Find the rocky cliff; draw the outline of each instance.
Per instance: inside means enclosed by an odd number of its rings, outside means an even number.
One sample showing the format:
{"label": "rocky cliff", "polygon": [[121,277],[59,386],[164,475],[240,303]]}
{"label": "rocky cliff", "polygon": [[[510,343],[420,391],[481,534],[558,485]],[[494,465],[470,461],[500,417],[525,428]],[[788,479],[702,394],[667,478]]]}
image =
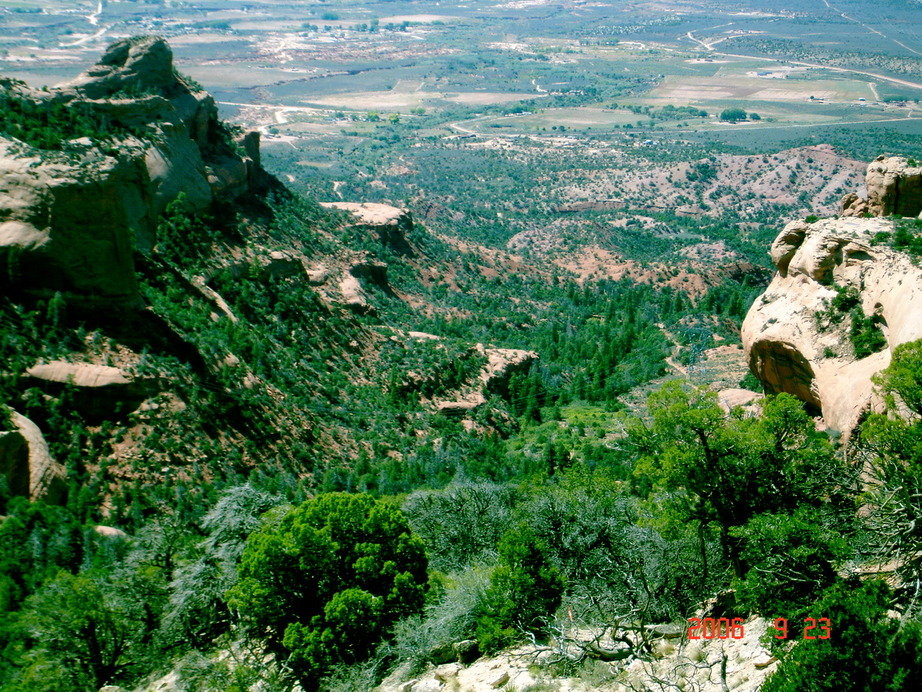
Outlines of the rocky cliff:
{"label": "rocky cliff", "polygon": [[922,337],[922,269],[909,251],[910,240],[918,230],[916,218],[896,218],[890,214],[918,215],[922,198],[919,171],[903,158],[880,159],[868,166],[866,199],[853,194],[844,200],[845,217],[811,221],[798,221],[786,225],[769,250],[777,271],[766,292],[756,300],[743,323],[742,338],[751,369],[770,393],[787,392],[799,397],[833,429],[849,434],[869,410],[881,408],[882,402],[871,376],[888,365],[893,347]]}
{"label": "rocky cliff", "polygon": [[922,212],[922,167],[914,160],[901,157],[890,157],[880,156],[867,167],[866,180],[867,195],[863,198],[856,194],[849,194],[842,201],[842,211],[844,216],[861,216],[867,214],[878,216],[919,216]]}
{"label": "rocky cliff", "polygon": [[[9,116],[0,128],[0,257],[5,281],[17,289],[35,291],[57,290],[107,299],[132,301],[136,294],[134,251],[147,252],[157,243],[157,220],[164,208],[182,192],[190,211],[203,211],[259,189],[268,181],[260,166],[258,134],[236,137],[218,118],[213,98],[174,70],[170,47],[160,38],[142,37],[115,42],[95,66],[73,81],[46,91],[36,91],[8,79],[0,83],[0,105]],[[48,123],[46,132],[28,123],[17,125],[15,114],[33,114],[36,121]]]}

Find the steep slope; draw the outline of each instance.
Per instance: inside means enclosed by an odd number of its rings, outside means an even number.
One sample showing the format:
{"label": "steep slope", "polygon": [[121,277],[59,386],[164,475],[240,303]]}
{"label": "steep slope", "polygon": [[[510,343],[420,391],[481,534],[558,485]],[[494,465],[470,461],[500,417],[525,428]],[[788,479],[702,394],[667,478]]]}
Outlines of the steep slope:
{"label": "steep slope", "polygon": [[[422,266],[441,274],[431,249],[442,247],[401,209],[357,204],[328,211],[291,195],[260,167],[259,135],[239,133],[219,120],[212,96],[174,70],[170,48],[161,38],[143,37],[114,43],[96,66],[70,83],[42,92],[4,81],[0,104],[5,116],[0,135],[0,263],[4,290],[0,350],[0,399],[11,406],[0,465],[13,493],[61,500],[65,471],[71,498],[80,493],[86,512],[101,510],[117,522],[134,496],[194,487],[203,479],[220,483],[260,468],[318,485],[351,474],[355,459],[372,454],[371,438],[384,458],[418,446],[439,414],[434,400],[481,394],[483,354],[449,339],[432,346],[372,319],[383,303],[407,312],[414,297],[394,290],[387,272],[396,267],[410,281]],[[410,353],[419,364],[409,378],[400,375]],[[410,471],[396,466],[389,475],[397,482]],[[448,374],[437,369],[446,358],[454,367]],[[504,382],[504,367],[490,381]]]}

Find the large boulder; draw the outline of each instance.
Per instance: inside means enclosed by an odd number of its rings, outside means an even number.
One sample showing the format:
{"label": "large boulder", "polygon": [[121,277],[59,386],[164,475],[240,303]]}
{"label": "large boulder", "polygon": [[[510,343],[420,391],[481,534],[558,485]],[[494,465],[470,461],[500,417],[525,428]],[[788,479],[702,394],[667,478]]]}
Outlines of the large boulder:
{"label": "large boulder", "polygon": [[[788,224],[772,245],[771,256],[778,270],[764,294],[754,302],[742,325],[742,339],[752,372],[760,379],[768,393],[787,392],[803,400],[815,413],[821,413],[827,425],[848,435],[869,410],[882,410],[883,401],[871,377],[889,364],[893,347],[922,337],[922,270],[906,254],[872,240],[880,233],[893,233],[895,221],[882,218],[844,218]],[[882,350],[857,358],[849,337],[851,315],[831,307],[832,300],[847,286],[857,297],[856,308],[866,317],[875,316],[886,342]]]}
{"label": "large boulder", "polygon": [[860,216],[866,214],[877,216],[888,216],[893,215],[909,217],[922,215],[922,167],[915,162],[902,157],[888,157],[880,156],[868,166],[866,173],[867,198],[862,198],[853,193],[843,198],[842,205],[843,214],[849,216]]}
{"label": "large boulder", "polygon": [[61,393],[65,387],[71,387],[73,406],[91,420],[118,419],[138,408],[146,399],[160,391],[162,384],[157,378],[140,378],[119,368],[91,363],[74,363],[62,361],[51,361],[36,364],[26,370],[22,378],[22,387],[36,387],[50,395],[55,396]]}

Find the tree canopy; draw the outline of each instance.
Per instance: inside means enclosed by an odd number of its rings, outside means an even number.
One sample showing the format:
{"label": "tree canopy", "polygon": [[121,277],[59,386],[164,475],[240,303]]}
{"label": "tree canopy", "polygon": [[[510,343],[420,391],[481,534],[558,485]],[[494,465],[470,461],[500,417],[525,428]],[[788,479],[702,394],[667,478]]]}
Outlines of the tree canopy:
{"label": "tree canopy", "polygon": [[367,495],[335,493],[318,496],[282,513],[269,513],[262,527],[248,537],[239,568],[240,580],[228,593],[229,605],[238,611],[252,637],[265,639],[273,650],[287,657],[289,664],[306,688],[315,688],[318,678],[337,662],[352,663],[366,658],[398,619],[422,609],[427,579],[427,562],[421,540],[413,535],[400,508]]}

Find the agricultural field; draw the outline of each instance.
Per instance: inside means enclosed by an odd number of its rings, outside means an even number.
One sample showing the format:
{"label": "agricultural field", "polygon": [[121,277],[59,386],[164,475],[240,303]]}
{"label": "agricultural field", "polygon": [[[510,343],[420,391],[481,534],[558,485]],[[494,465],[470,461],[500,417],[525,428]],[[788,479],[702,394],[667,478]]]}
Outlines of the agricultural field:
{"label": "agricultural field", "polygon": [[[442,2],[366,0],[298,2],[279,0],[188,2],[122,1],[44,2],[21,0],[0,7],[0,73],[38,85],[54,82],[90,64],[109,41],[139,33],[158,33],[171,41],[179,68],[213,93],[225,118],[262,132],[266,164],[288,184],[323,198],[409,204],[432,229],[490,245],[537,252],[582,276],[618,276],[623,262],[644,261],[663,252],[680,253],[690,244],[728,241],[750,261],[765,264],[761,245],[785,219],[815,208],[833,212],[840,196],[860,185],[861,161],[885,152],[907,152],[922,143],[922,37],[918,29],[918,2],[843,0],[787,3],[784,11],[766,0],[681,0],[620,2],[471,0]],[[624,222],[637,213],[655,216],[659,229],[652,240]],[[603,250],[618,259],[606,263],[586,259]]]}

